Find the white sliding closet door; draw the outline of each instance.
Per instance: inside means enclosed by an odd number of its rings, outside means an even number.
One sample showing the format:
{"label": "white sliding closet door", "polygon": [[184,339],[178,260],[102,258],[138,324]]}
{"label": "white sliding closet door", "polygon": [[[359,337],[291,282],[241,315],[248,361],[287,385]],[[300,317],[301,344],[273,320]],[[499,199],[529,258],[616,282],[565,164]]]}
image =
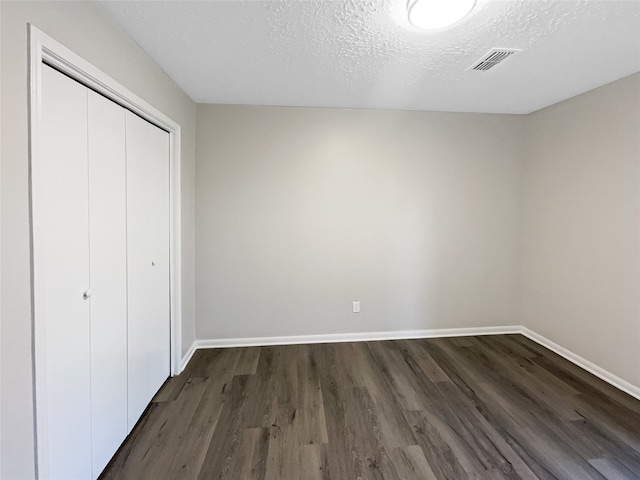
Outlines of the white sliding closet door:
{"label": "white sliding closet door", "polygon": [[41,478],[67,480],[90,480],[98,477],[170,373],[170,195],[169,134],[108,99],[50,67],[43,64],[40,115],[38,125],[38,154],[33,166],[34,309],[36,318],[36,397],[38,417],[38,465]]}
{"label": "white sliding closet door", "polygon": [[40,164],[35,178],[34,217],[39,242],[36,246],[39,259],[44,260],[44,265],[35,263],[36,287],[40,293],[40,311],[35,311],[43,321],[46,342],[45,371],[38,373],[46,379],[43,391],[38,391],[46,400],[46,412],[41,412],[47,423],[46,438],[40,438],[48,448],[48,458],[41,461],[48,470],[48,478],[69,480],[91,478],[91,468],[90,327],[89,316],[90,302],[82,296],[89,287],[89,235],[87,137],[87,89],[46,65],[42,68],[41,142],[38,146],[46,156]]}
{"label": "white sliding closet door", "polygon": [[88,90],[89,223],[90,228],[91,328],[91,414],[93,479],[99,475],[127,435],[127,277],[125,117],[125,109],[95,92]]}
{"label": "white sliding closet door", "polygon": [[126,115],[127,198],[127,239],[128,261],[128,413],[129,431],[133,427],[157,391],[170,374],[170,350],[169,219],[170,204],[169,189],[169,134],[127,110]]}

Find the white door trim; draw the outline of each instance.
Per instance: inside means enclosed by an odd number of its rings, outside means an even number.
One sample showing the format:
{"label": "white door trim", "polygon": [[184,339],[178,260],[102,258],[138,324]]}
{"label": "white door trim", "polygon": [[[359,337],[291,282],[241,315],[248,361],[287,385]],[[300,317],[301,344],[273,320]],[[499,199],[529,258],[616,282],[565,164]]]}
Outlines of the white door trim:
{"label": "white door trim", "polygon": [[38,175],[39,164],[42,160],[39,147],[41,110],[41,80],[42,64],[46,63],[135,113],[168,132],[170,136],[170,259],[171,375],[180,374],[181,362],[181,195],[180,187],[181,157],[181,129],[180,125],[79,56],[74,53],[30,24],[28,28],[29,48],[29,161],[31,269],[32,341],[36,450],[36,473],[38,478],[48,478],[48,470],[44,460],[48,458],[46,397],[47,393],[45,388],[46,370],[43,362],[46,344],[42,334],[45,320],[42,308],[44,295],[40,272],[46,260],[39,246],[44,234],[38,223],[38,185],[42,180]]}

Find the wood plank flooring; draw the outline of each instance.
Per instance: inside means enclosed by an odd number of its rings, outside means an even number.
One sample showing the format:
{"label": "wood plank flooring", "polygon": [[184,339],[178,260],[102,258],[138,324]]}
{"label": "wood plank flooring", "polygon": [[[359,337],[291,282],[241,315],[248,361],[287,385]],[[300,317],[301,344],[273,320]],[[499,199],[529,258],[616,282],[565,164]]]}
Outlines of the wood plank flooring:
{"label": "wood plank flooring", "polygon": [[182,375],[169,379],[100,478],[104,479],[352,480],[577,479],[640,479],[640,402],[614,388],[519,334],[478,337],[203,350],[197,352]]}

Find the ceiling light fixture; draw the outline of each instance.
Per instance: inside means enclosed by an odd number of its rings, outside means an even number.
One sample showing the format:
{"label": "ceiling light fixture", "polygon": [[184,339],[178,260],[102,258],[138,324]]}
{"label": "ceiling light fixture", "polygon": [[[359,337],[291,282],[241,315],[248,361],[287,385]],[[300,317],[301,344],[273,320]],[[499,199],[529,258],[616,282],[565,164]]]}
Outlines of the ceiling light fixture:
{"label": "ceiling light fixture", "polygon": [[469,14],[476,4],[476,0],[408,0],[408,15],[410,23],[419,28],[424,29],[439,29],[454,24]]}

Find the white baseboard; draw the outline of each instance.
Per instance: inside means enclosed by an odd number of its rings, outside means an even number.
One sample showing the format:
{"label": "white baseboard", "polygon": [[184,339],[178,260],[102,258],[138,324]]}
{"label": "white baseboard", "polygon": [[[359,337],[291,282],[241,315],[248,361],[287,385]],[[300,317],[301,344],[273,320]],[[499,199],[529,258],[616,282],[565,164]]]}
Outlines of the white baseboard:
{"label": "white baseboard", "polygon": [[615,387],[640,400],[640,387],[634,385],[630,383],[576,354],[535,332],[525,327],[521,327],[520,333],[530,339],[556,353],[583,369],[589,372]]}
{"label": "white baseboard", "polygon": [[196,345],[197,341],[191,345],[189,349],[182,358],[180,366],[179,373],[182,373],[196,351],[198,349]]}
{"label": "white baseboard", "polygon": [[182,372],[197,349],[201,349],[304,344],[355,342],[408,339],[507,334],[521,334],[556,353],[608,383],[640,400],[640,388],[628,382],[531,330],[525,327],[516,325],[512,326],[461,328],[376,332],[288,336],[196,340],[182,359]]}
{"label": "white baseboard", "polygon": [[506,326],[502,327],[486,327],[464,328],[418,330],[402,331],[372,332],[335,334],[304,335],[294,336],[265,337],[198,340],[194,343],[196,349],[209,348],[224,348],[239,347],[285,345],[354,342],[389,340],[446,337],[504,334],[515,333],[520,333],[520,326]]}

